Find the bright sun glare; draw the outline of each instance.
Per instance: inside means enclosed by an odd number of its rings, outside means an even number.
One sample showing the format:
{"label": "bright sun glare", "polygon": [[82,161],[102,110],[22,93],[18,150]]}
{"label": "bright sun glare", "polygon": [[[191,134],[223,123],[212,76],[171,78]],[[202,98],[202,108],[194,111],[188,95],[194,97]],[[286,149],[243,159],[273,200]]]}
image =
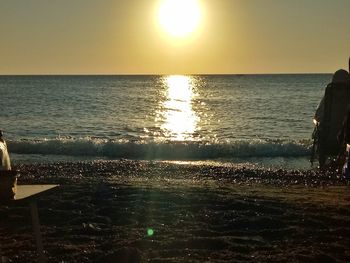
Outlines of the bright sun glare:
{"label": "bright sun glare", "polygon": [[201,13],[200,6],[198,0],[162,0],[159,8],[158,15],[159,22],[162,28],[170,35],[178,38],[185,37],[189,35],[197,29],[199,25],[201,17]]}

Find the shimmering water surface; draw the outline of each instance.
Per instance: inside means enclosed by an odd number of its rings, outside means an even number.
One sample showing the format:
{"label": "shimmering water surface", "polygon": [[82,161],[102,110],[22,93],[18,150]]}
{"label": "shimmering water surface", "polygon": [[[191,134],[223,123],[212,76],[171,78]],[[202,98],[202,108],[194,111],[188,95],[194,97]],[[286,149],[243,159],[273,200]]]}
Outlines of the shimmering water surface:
{"label": "shimmering water surface", "polygon": [[50,159],[50,155],[83,157],[156,159],[177,160],[216,160],[240,158],[249,160],[256,158],[308,158],[312,128],[312,117],[326,86],[332,76],[325,74],[309,74],[305,75],[220,75],[198,76],[0,76],[1,105],[0,126],[4,129],[11,153],[22,155],[45,155],[45,159]]}

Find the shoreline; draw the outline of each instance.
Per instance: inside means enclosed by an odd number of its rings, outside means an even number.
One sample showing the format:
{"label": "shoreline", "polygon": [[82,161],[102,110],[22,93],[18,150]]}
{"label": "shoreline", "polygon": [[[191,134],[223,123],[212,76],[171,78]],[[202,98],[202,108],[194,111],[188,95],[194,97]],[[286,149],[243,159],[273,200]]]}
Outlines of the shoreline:
{"label": "shoreline", "polygon": [[45,163],[38,163],[16,164],[13,168],[19,170],[21,175],[18,182],[33,183],[62,183],[79,180],[89,181],[92,183],[112,179],[116,182],[127,182],[142,178],[147,181],[160,179],[179,180],[185,180],[192,179],[200,182],[208,180],[213,180],[218,183],[223,182],[237,184],[248,184],[255,183],[279,186],[301,185],[302,186],[328,186],[335,185],[344,186],[348,184],[339,172],[335,172],[314,170],[308,170],[272,168],[261,167],[244,163],[228,163],[177,161],[155,161],[122,159],[118,160],[103,160]]}
{"label": "shoreline", "polygon": [[[197,165],[144,161],[119,160],[115,161],[63,162],[48,164],[21,164],[14,168],[21,170],[18,184],[61,184],[56,192],[45,195],[38,201],[42,232],[49,262],[109,262],[106,256],[116,260],[123,250],[132,250],[142,257],[142,262],[282,262],[310,262],[329,261],[346,262],[350,260],[350,225],[349,188],[344,180],[337,175],[313,171],[249,168],[238,166],[229,167],[205,165]],[[35,251],[28,208],[24,203],[11,207],[0,207],[0,212],[3,216],[0,222],[0,250],[14,262],[27,262],[35,257]],[[153,235],[146,234],[150,228],[154,231]]]}

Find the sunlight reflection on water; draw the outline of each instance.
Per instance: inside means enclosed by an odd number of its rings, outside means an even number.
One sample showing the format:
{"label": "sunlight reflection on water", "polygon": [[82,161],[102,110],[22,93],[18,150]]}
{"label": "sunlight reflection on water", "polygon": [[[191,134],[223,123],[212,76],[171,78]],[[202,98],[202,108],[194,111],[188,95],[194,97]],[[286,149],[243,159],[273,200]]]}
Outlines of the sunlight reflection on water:
{"label": "sunlight reflection on water", "polygon": [[192,104],[193,100],[197,95],[194,88],[194,80],[191,76],[174,75],[165,77],[162,82],[165,87],[165,100],[162,102],[161,109],[155,122],[161,123],[160,128],[165,138],[174,141],[191,141],[195,140],[194,134],[199,127],[198,126],[199,118],[193,109]]}

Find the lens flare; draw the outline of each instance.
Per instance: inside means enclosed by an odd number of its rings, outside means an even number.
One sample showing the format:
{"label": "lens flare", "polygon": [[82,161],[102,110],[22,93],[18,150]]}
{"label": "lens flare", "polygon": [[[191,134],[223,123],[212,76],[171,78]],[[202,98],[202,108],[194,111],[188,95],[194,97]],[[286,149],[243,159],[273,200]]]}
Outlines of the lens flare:
{"label": "lens flare", "polygon": [[150,228],[148,228],[147,231],[147,235],[149,236],[153,236],[154,232],[154,230]]}

